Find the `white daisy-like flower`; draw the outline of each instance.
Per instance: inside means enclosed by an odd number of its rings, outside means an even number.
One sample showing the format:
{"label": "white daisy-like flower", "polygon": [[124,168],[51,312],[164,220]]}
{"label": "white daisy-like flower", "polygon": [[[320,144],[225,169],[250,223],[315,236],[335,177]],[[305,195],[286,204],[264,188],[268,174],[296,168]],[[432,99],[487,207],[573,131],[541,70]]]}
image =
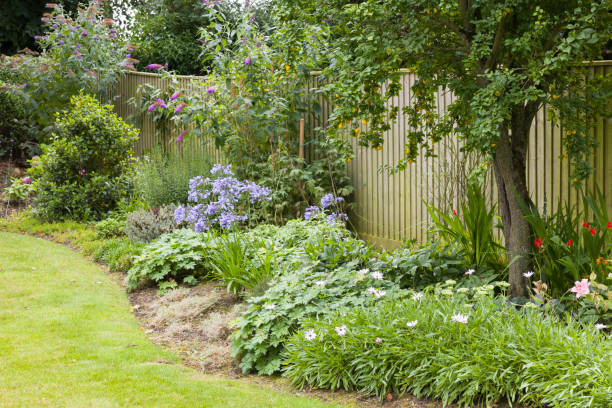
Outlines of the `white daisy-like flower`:
{"label": "white daisy-like flower", "polygon": [[379,290],[374,293],[374,294],[376,298],[380,298],[384,296],[385,296],[386,292],[387,291],[381,290]]}
{"label": "white daisy-like flower", "polygon": [[306,340],[310,341],[314,340],[317,336],[314,330],[313,331],[312,329],[305,332],[304,336]]}
{"label": "white daisy-like flower", "polygon": [[534,275],[534,272],[533,271],[529,271],[525,273],[523,273],[523,275],[524,277],[529,278]]}
{"label": "white daisy-like flower", "polygon": [[383,278],[383,274],[381,272],[377,271],[371,273],[372,278],[376,279],[377,280],[382,280]]}
{"label": "white daisy-like flower", "polygon": [[362,269],[358,271],[357,270],[357,274],[363,276],[369,273],[369,269]]}
{"label": "white daisy-like flower", "polygon": [[325,280],[318,280],[320,281],[316,281],[315,284],[318,286],[323,286],[327,283],[326,282]]}
{"label": "white daisy-like flower", "polygon": [[373,287],[369,287],[367,290],[368,294],[373,294],[377,293],[377,289]]}
{"label": "white daisy-like flower", "polygon": [[476,271],[474,269],[470,269],[466,271],[465,274],[466,275],[471,275],[475,273]]}
{"label": "white daisy-like flower", "polygon": [[595,328],[599,330],[602,330],[606,328],[607,326],[605,324],[601,323],[597,323],[596,325],[595,323]]}
{"label": "white daisy-like flower", "polygon": [[276,307],[276,305],[272,304],[271,305],[267,305],[263,307],[267,310],[274,310]]}
{"label": "white daisy-like flower", "polygon": [[419,300],[424,296],[423,293],[419,293],[421,292],[414,294],[412,297],[413,300],[417,301]]}
{"label": "white daisy-like flower", "polygon": [[335,330],[339,337],[340,336],[344,336],[346,333],[346,325],[341,325],[343,326],[335,327]]}
{"label": "white daisy-like flower", "polygon": [[415,321],[411,321],[407,322],[407,327],[411,328],[415,327],[418,323],[418,320],[413,320]]}
{"label": "white daisy-like flower", "polygon": [[469,316],[461,314],[456,314],[451,317],[451,320],[459,323],[466,324],[468,320]]}

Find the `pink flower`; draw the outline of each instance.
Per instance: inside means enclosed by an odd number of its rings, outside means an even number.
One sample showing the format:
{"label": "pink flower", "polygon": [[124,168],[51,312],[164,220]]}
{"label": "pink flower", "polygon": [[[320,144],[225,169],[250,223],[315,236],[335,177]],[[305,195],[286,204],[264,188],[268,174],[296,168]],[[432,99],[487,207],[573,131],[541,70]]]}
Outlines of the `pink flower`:
{"label": "pink flower", "polygon": [[209,93],[207,94],[211,94],[215,93],[215,89],[213,87],[209,87],[211,88],[208,88],[207,92]]}
{"label": "pink flower", "polygon": [[465,274],[466,275],[471,275],[475,273],[475,270],[474,269],[470,269],[466,271]]}
{"label": "pink flower", "polygon": [[340,336],[344,336],[346,333],[346,325],[341,325],[343,326],[335,327],[335,330],[339,337]]}
{"label": "pink flower", "polygon": [[382,343],[382,339],[381,338],[377,338],[375,339],[376,343]]}
{"label": "pink flower", "polygon": [[245,60],[244,64],[247,66],[250,65],[251,61],[251,58],[249,57],[248,56]]}
{"label": "pink flower", "polygon": [[155,103],[162,108],[167,108],[167,106],[164,101],[164,100],[160,99],[162,98],[157,98]]}
{"label": "pink flower", "polygon": [[149,112],[151,112],[158,106],[156,105],[158,104],[154,103],[150,105],[148,109]]}
{"label": "pink flower", "polygon": [[468,320],[469,316],[461,314],[456,314],[451,317],[451,320],[459,323],[466,324]]}
{"label": "pink flower", "polygon": [[29,177],[27,177],[22,180],[22,184],[30,184],[31,182],[31,178]]}
{"label": "pink flower", "polygon": [[79,173],[82,178],[86,173],[85,169],[83,169],[85,168],[81,169]]}
{"label": "pink flower", "polygon": [[174,101],[175,100],[180,96],[180,92],[176,91],[178,92],[173,93],[171,97],[170,96],[170,101]]}
{"label": "pink flower", "polygon": [[175,112],[176,114],[180,113],[182,109],[186,106],[187,106],[187,104],[183,102],[182,102],[176,107]]}
{"label": "pink flower", "polygon": [[576,298],[578,298],[582,295],[586,295],[590,293],[589,288],[589,283],[588,279],[582,279],[581,281],[577,281],[575,282],[575,286],[570,289],[570,291],[576,293]]}

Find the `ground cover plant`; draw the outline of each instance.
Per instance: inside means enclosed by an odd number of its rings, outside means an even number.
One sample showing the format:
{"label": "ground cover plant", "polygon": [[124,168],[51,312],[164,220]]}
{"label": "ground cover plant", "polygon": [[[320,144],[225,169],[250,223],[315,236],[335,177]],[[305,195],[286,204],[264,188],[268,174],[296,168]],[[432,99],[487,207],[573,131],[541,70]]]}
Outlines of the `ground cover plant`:
{"label": "ground cover plant", "polygon": [[0,271],[4,284],[0,288],[0,320],[2,324],[0,335],[0,352],[3,356],[3,367],[0,373],[0,406],[35,406],[39,407],[82,406],[219,407],[322,407],[334,405],[294,396],[241,381],[222,379],[204,375],[181,365],[175,355],[161,349],[146,338],[130,311],[130,306],[122,289],[98,267],[67,248],[38,238],[0,232],[0,251],[3,260]]}
{"label": "ground cover plant", "polygon": [[553,316],[543,316],[533,304],[519,311],[507,305],[504,297],[493,297],[493,285],[471,289],[454,287],[454,280],[433,291],[417,293],[400,301],[383,299],[372,306],[303,321],[300,330],[287,341],[283,364],[284,373],[298,386],[308,385],[316,388],[353,389],[383,397],[389,392],[400,393],[410,392],[419,397],[442,399],[444,403],[456,402],[461,406],[485,406],[504,398],[511,402],[560,407],[608,407],[612,396],[611,360],[612,342],[599,326],[588,325],[583,327],[570,320],[562,321]]}

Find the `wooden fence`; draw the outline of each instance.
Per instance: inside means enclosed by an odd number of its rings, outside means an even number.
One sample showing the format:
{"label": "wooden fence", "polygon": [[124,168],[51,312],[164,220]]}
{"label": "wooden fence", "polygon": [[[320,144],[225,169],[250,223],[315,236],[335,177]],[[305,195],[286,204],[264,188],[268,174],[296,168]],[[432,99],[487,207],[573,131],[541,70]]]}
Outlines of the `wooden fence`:
{"label": "wooden fence", "polygon": [[[376,244],[386,247],[396,246],[409,239],[424,240],[431,221],[422,200],[449,212],[460,207],[465,195],[465,176],[472,166],[481,164],[478,157],[468,156],[460,152],[462,142],[457,138],[450,138],[434,147],[437,157],[430,158],[420,157],[404,171],[394,175],[381,170],[382,166],[395,164],[404,154],[404,135],[407,128],[407,120],[401,115],[402,107],[410,104],[412,97],[411,86],[415,80],[414,75],[404,71],[402,79],[402,91],[388,103],[399,107],[398,118],[384,137],[385,143],[380,151],[358,146],[356,138],[349,138],[353,147],[355,158],[346,166],[355,188],[354,201],[356,205],[352,218],[356,231],[364,238]],[[531,129],[528,152],[527,177],[528,187],[533,200],[543,212],[554,210],[559,200],[580,204],[579,194],[572,186],[569,178],[570,168],[568,160],[563,158],[562,145],[564,130],[548,119],[547,109],[543,108],[538,112]],[[592,188],[596,183],[604,193],[609,211],[612,215],[612,118],[600,120],[592,131],[599,144],[592,157],[595,172],[586,182],[586,188]],[[159,75],[143,73],[132,73],[123,78],[118,85],[119,95],[116,110],[124,119],[136,112],[125,102],[134,95],[137,85],[147,83],[162,87],[168,85]],[[143,119],[141,138],[136,147],[137,153],[141,153],[159,143],[152,121]],[[321,98],[322,114],[310,113],[306,119],[311,129],[324,123],[333,107]],[[452,94],[440,90],[437,96],[437,109],[442,113],[453,101]],[[610,75],[612,71],[612,61],[593,62],[589,68],[595,73]],[[493,176],[489,173],[485,185],[487,197],[494,204],[497,200],[497,191]],[[192,147],[219,158],[218,153],[211,145],[198,141],[192,141]],[[179,81],[186,85],[198,87],[203,78],[195,77],[179,77]],[[317,87],[316,76],[311,86]]]}

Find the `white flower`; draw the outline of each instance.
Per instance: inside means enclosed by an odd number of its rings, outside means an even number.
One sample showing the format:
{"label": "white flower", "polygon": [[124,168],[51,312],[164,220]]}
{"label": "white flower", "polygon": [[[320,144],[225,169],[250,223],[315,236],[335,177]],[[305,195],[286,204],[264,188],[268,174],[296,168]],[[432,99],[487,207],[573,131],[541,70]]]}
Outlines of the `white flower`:
{"label": "white flower", "polygon": [[470,269],[466,271],[465,274],[466,275],[471,275],[475,273],[476,271],[474,269]]}
{"label": "white flower", "polygon": [[372,278],[373,278],[377,280],[382,280],[383,278],[383,274],[380,272],[376,271],[371,273]]}
{"label": "white flower", "polygon": [[523,273],[523,275],[524,277],[529,278],[534,275],[534,272],[533,271],[529,271],[525,273]]}
{"label": "white flower", "polygon": [[602,330],[606,328],[607,326],[605,324],[601,323],[597,323],[596,325],[595,323],[595,328],[599,330]]}
{"label": "white flower", "polygon": [[363,276],[369,273],[369,269],[362,269],[358,271],[357,270],[357,274]]}
{"label": "white flower", "polygon": [[452,316],[451,320],[459,323],[466,324],[469,316],[461,314],[456,314]]}
{"label": "white flower", "polygon": [[311,329],[311,330],[306,331],[304,335],[306,340],[310,341],[314,340],[317,336],[314,330]]}
{"label": "white flower", "polygon": [[263,307],[267,310],[274,310],[276,307],[276,305],[272,304],[271,305],[267,305]]}
{"label": "white flower", "polygon": [[318,286],[323,286],[327,283],[326,282],[325,280],[318,280],[320,281],[316,281],[315,284]]}
{"label": "white flower", "polygon": [[374,294],[376,298],[380,298],[384,296],[386,293],[387,292],[383,290],[379,290],[374,293]]}
{"label": "white flower", "polygon": [[346,333],[346,325],[341,325],[343,326],[335,327],[335,330],[339,337],[340,336],[344,336]]}
{"label": "white flower", "polygon": [[418,320],[413,320],[415,321],[410,321],[407,323],[407,327],[411,328],[415,327],[418,323]]}
{"label": "white flower", "polygon": [[419,293],[421,292],[414,294],[412,297],[413,300],[417,301],[419,300],[424,296],[423,293]]}
{"label": "white flower", "polygon": [[377,289],[373,287],[369,287],[367,290],[368,293],[371,294],[375,294],[377,293]]}

